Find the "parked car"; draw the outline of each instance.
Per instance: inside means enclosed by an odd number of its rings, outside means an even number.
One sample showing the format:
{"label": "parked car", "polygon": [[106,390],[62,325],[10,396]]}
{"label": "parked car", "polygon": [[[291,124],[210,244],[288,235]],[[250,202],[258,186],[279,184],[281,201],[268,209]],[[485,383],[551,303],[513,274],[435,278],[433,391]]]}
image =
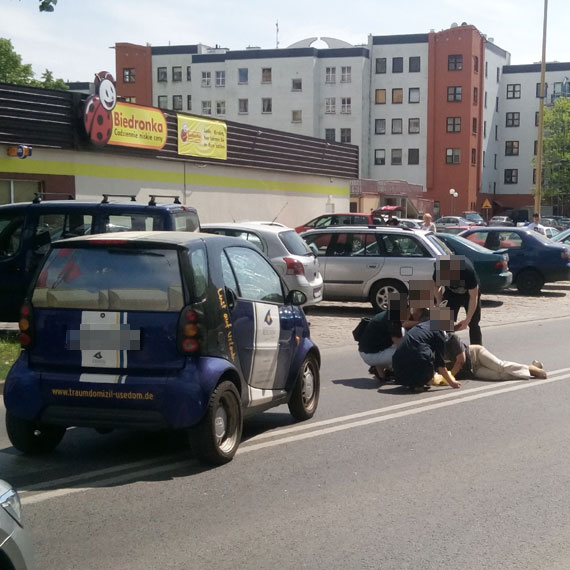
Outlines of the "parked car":
{"label": "parked car", "polygon": [[570,246],[570,228],[567,229],[562,231],[551,238],[553,242],[562,244]]}
{"label": "parked car", "polygon": [[385,224],[381,216],[369,214],[360,213],[334,214],[327,214],[321,215],[309,221],[302,225],[295,228],[295,231],[299,233],[312,229],[325,228],[332,226],[361,225]]}
{"label": "parked car", "polygon": [[495,251],[506,247],[509,257],[509,267],[513,275],[513,281],[521,293],[532,295],[539,293],[545,282],[551,282],[570,279],[570,248],[553,242],[537,232],[522,228],[510,228],[489,227],[485,228],[472,228],[461,233],[460,236],[489,249]]}
{"label": "parked car", "polygon": [[73,200],[19,203],[0,206],[0,321],[17,320],[24,297],[37,268],[48,249],[51,242],[64,238],[117,231],[146,230],[167,230],[198,231],[200,226],[198,214],[195,208],[184,206],[174,197],[174,203],[159,205],[156,201],[157,196],[152,196],[148,204],[129,202],[110,202],[111,195],[104,195],[102,202],[82,202]]}
{"label": "parked car", "polygon": [[444,216],[436,220],[435,223],[437,231],[443,230],[443,228],[450,226],[455,226],[462,225],[468,227],[475,225],[475,224],[464,218],[460,216]]}
{"label": "parked car", "polygon": [[242,238],[258,247],[269,259],[289,288],[302,291],[307,297],[307,305],[314,305],[322,300],[323,290],[323,281],[320,271],[317,257],[295,230],[274,222],[244,222],[242,223],[215,223],[202,225],[202,232]]}
{"label": "parked car", "polygon": [[406,218],[399,218],[398,220],[400,226],[404,226],[413,229],[421,229],[423,221],[422,220]]}
{"label": "parked car", "polygon": [[482,226],[486,226],[487,224],[483,217],[478,213],[473,211],[465,211],[467,212],[462,212],[461,217],[462,217],[475,225]]}
{"label": "parked car", "polygon": [[437,232],[438,234],[444,232],[447,234],[458,234],[474,226],[469,225],[469,226],[466,225],[460,225],[456,226],[447,226],[443,227]]}
{"label": "parked car", "polygon": [[513,220],[510,217],[506,216],[493,216],[489,221],[489,226],[503,226],[512,227],[515,225]]}
{"label": "parked car", "polygon": [[17,491],[4,481],[0,479],[0,569],[5,570],[31,570],[35,567],[32,544],[28,533],[23,524],[20,500]]}
{"label": "parked car", "polygon": [[434,238],[443,241],[454,255],[463,255],[472,262],[480,280],[480,289],[482,293],[496,293],[511,285],[513,277],[508,267],[508,254],[505,249],[501,250],[492,251],[460,236],[444,233],[434,234]]}
{"label": "parked car", "polygon": [[233,459],[241,438],[243,417],[285,403],[296,420],[312,418],[318,405],[320,354],[310,337],[308,324],[300,305],[307,300],[301,291],[288,291],[278,273],[257,247],[241,239],[200,233],[168,232],[127,232],[68,239],[53,244],[20,315],[20,341],[24,349],[5,380],[6,433],[15,448],[25,453],[47,452],[58,446],[68,426],[91,427],[101,430],[120,428],[156,430],[186,430],[196,454],[207,462],[222,464]]}
{"label": "parked car", "polygon": [[550,226],[545,226],[545,233],[546,237],[551,238],[551,239],[559,233],[561,232],[558,228]]}
{"label": "parked car", "polygon": [[427,238],[425,232],[417,231],[406,228],[378,227],[374,228],[345,226],[338,228],[315,229],[302,234],[307,243],[318,253],[324,284],[324,299],[332,301],[369,301],[376,310],[386,308],[389,294],[396,291],[405,292],[411,279],[432,279],[435,259],[446,252],[438,245]]}

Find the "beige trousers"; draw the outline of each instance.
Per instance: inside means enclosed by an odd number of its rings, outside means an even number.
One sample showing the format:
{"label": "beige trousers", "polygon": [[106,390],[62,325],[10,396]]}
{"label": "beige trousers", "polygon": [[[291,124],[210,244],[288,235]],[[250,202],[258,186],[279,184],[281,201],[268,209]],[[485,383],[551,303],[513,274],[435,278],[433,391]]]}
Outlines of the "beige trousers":
{"label": "beige trousers", "polygon": [[477,378],[491,380],[506,380],[531,379],[531,374],[527,365],[501,360],[494,355],[484,347],[480,345],[470,345],[469,347],[474,375]]}

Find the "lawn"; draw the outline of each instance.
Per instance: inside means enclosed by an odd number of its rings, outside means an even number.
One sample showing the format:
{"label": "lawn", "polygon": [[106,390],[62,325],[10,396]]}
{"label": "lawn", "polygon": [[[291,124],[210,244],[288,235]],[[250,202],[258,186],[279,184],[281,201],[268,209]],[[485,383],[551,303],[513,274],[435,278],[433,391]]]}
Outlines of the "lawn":
{"label": "lawn", "polygon": [[17,339],[17,333],[0,333],[0,380],[4,380],[13,363],[20,354],[20,345]]}

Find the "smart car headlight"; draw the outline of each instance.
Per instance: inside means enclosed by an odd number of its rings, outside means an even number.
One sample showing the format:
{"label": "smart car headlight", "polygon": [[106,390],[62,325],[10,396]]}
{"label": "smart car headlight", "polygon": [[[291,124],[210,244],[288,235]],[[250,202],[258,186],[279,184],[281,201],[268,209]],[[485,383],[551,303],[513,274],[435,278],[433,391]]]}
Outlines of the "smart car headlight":
{"label": "smart car headlight", "polygon": [[22,527],[21,516],[21,503],[18,494],[15,489],[11,488],[0,496],[0,506]]}

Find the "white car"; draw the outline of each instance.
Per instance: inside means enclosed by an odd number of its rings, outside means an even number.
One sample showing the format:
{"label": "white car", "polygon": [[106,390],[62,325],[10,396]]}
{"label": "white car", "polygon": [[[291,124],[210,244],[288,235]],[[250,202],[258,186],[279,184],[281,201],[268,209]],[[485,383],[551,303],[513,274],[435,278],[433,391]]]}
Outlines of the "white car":
{"label": "white car", "polygon": [[319,303],[323,297],[323,280],[320,270],[319,259],[295,230],[279,223],[266,221],[259,222],[253,221],[243,222],[213,223],[200,225],[202,232],[228,236],[244,239],[256,246],[265,254],[291,290],[299,290],[306,294],[308,300],[305,307]]}
{"label": "white car", "polygon": [[324,281],[324,299],[332,301],[369,301],[376,310],[386,308],[389,294],[396,291],[407,292],[410,280],[432,280],[435,260],[439,256],[452,253],[432,234],[403,227],[368,227],[347,226],[310,230],[302,234],[305,240],[318,254]]}
{"label": "white car", "polygon": [[560,229],[550,226],[546,226],[545,229],[545,236],[551,239],[555,236],[560,233]]}

